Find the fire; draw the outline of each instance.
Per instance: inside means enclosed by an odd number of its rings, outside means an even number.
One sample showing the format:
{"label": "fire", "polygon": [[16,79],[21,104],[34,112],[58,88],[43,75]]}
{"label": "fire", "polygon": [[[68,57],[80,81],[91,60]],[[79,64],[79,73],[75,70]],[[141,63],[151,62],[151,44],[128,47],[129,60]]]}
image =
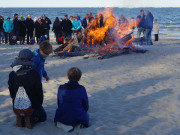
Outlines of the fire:
{"label": "fire", "polygon": [[[122,14],[120,18],[119,18],[113,15],[112,9],[110,8],[106,8],[105,11],[99,11],[94,20],[91,21],[91,22],[86,29],[84,33],[84,39],[82,43],[81,44],[82,47],[92,47],[95,49],[89,49],[88,52],[101,52],[116,51],[120,49],[122,49],[121,46],[130,45],[134,39],[131,35],[132,29],[134,28],[135,24],[135,22],[131,20],[125,18]],[[67,52],[70,52],[72,48],[72,45],[68,50]]]}

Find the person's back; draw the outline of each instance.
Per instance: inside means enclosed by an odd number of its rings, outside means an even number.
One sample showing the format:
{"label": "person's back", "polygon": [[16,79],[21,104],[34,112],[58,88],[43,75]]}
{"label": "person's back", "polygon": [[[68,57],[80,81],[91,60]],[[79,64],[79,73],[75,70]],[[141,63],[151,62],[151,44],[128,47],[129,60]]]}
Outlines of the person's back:
{"label": "person's back", "polygon": [[146,15],[145,20],[145,28],[148,29],[152,29],[153,27],[153,20],[154,18],[151,12],[150,12]]}
{"label": "person's back", "polygon": [[87,112],[89,107],[88,102],[88,98],[85,87],[79,84],[78,82],[80,79],[81,75],[81,71],[77,68],[74,67],[70,69],[67,74],[69,81],[70,82],[63,84],[65,85],[60,85],[58,92],[57,99],[58,97],[58,108],[56,111],[55,117],[54,120],[55,123],[59,122],[65,125],[74,127],[78,125],[82,125],[82,127],[88,127],[89,125],[89,120]]}
{"label": "person's back", "polygon": [[[17,116],[16,120],[16,124],[19,128],[23,126],[23,119],[24,117],[25,123],[24,123],[27,128],[32,128],[32,125],[36,123],[37,122],[42,122],[46,120],[46,114],[42,106],[43,100],[43,96],[42,85],[39,74],[34,70],[33,65],[32,59],[33,57],[33,51],[32,53],[29,49],[25,49],[20,51],[19,55],[12,64],[11,66],[13,70],[9,75],[9,82],[8,80],[9,89],[13,104],[13,109],[15,113]],[[28,94],[27,95],[27,96],[24,95]]]}
{"label": "person's back", "polygon": [[62,22],[63,30],[63,32],[68,33],[72,33],[72,29],[71,31],[72,27],[72,24],[70,20],[68,19],[66,20],[65,18]]}

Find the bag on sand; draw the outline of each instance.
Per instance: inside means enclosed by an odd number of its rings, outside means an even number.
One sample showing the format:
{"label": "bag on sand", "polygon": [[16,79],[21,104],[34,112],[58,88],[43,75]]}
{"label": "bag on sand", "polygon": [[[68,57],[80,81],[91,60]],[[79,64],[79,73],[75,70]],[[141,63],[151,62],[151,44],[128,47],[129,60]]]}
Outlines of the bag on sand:
{"label": "bag on sand", "polygon": [[30,117],[32,114],[34,110],[33,109],[31,106],[31,102],[24,88],[25,87],[19,86],[18,90],[16,94],[16,96],[14,100],[14,110],[13,108],[15,115],[16,113],[16,126],[21,127],[22,127],[22,118],[24,117],[25,126],[30,129],[32,129],[32,126],[30,122]]}
{"label": "bag on sand", "polygon": [[[25,87],[20,86],[16,94],[16,96],[14,102],[14,109],[23,110],[25,110],[31,107],[31,102],[24,88]],[[24,116],[24,113],[20,113],[20,116]]]}

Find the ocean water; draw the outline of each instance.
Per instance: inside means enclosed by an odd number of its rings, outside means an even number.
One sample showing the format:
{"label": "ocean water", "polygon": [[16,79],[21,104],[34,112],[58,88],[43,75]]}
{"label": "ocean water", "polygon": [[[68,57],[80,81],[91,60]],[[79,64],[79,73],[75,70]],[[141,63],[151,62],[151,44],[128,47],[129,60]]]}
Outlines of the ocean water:
{"label": "ocean water", "polygon": [[[180,39],[180,16],[179,11],[180,13],[180,8],[117,8],[113,8],[113,12],[115,16],[119,17],[123,14],[126,18],[131,17],[132,17],[136,18],[140,11],[142,9],[146,10],[147,9],[153,14],[154,18],[154,19],[158,19],[158,22],[160,26],[160,38],[167,38],[176,39]],[[94,17],[98,10],[102,11],[105,9],[103,8],[0,8],[0,15],[5,16],[11,16],[9,17],[13,18],[14,13],[18,13],[20,17],[20,15],[27,16],[28,13],[30,13],[33,19],[35,17],[39,17],[43,14],[44,14],[51,19],[52,23],[53,23],[55,17],[63,18],[64,16],[64,14],[68,14],[70,16],[80,15],[81,19],[83,19],[87,13],[92,12],[92,13]]]}

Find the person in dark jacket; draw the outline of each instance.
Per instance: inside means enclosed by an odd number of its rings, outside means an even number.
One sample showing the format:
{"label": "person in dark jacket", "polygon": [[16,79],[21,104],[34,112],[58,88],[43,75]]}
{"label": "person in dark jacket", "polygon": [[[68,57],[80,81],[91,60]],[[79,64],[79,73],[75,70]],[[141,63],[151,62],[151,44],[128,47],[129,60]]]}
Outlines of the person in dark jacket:
{"label": "person in dark jacket", "polygon": [[94,19],[94,18],[91,12],[89,14],[89,23],[91,23]]}
{"label": "person in dark jacket", "polygon": [[[11,98],[12,98],[13,106],[14,108],[14,103],[16,96],[18,90],[21,85],[25,90],[31,102],[31,106],[33,110],[34,111],[31,110],[32,113],[30,117],[30,123],[27,123],[25,116],[22,115],[21,117],[24,117],[24,120],[18,116],[17,117],[17,126],[21,127],[24,125],[28,128],[32,128],[33,125],[38,122],[42,122],[46,120],[46,113],[43,107],[42,108],[43,100],[43,93],[41,80],[39,75],[35,70],[33,67],[33,63],[32,60],[33,56],[33,52],[31,50],[27,49],[24,49],[20,51],[18,56],[14,61],[11,66],[13,69],[13,71],[9,74],[9,78],[8,82],[10,94]],[[30,111],[30,110],[28,110],[26,111]],[[24,122],[25,119],[25,124]]]}
{"label": "person in dark jacket", "polygon": [[16,37],[16,41],[19,40],[19,35],[20,27],[20,23],[18,19],[18,14],[16,13],[15,12],[13,22],[14,26],[13,33]]}
{"label": "person in dark jacket", "polygon": [[25,40],[26,32],[26,27],[25,22],[23,16],[21,16],[21,20],[19,20],[20,27],[19,34],[19,38],[20,44],[24,44]]}
{"label": "person in dark jacket", "polygon": [[48,37],[48,41],[50,39],[49,36],[49,32],[50,28],[51,20],[43,14],[42,17],[41,22],[42,20],[43,30],[43,35],[47,35]]}
{"label": "person in dark jacket", "polygon": [[43,26],[41,20],[41,18],[37,18],[39,19],[35,22],[34,27],[35,25],[35,35],[37,43],[39,42],[39,39],[42,35],[43,37]]}
{"label": "person in dark jacket", "polygon": [[54,122],[58,125],[60,123],[61,125],[61,123],[67,126],[71,126],[71,128],[68,132],[73,131],[74,127],[80,125],[81,128],[86,127],[86,129],[89,125],[89,120],[87,112],[89,108],[88,99],[88,98],[85,87],[79,84],[78,81],[80,80],[81,76],[82,73],[81,73],[80,69],[76,68],[77,67],[72,67],[72,68],[68,70],[67,75],[69,82],[64,84],[65,85],[60,85],[58,89],[57,100],[58,107],[55,114]]}
{"label": "person in dark jacket", "polygon": [[139,39],[142,32],[143,34],[143,38],[145,35],[145,27],[144,29],[145,25],[145,19],[144,10],[140,10],[140,15],[137,16],[136,21],[136,26],[138,30],[137,32],[137,36]]}
{"label": "person in dark jacket", "polygon": [[72,24],[70,20],[68,19],[68,15],[63,16],[66,18],[62,21],[62,22],[63,36],[65,40],[66,38],[66,42],[67,42],[71,39],[72,31]]}
{"label": "person in dark jacket", "polygon": [[33,36],[34,26],[34,23],[32,19],[31,20],[31,16],[29,13],[28,16],[26,20],[27,36],[27,43],[28,45],[30,40]]}
{"label": "person in dark jacket", "polygon": [[89,14],[86,14],[86,17],[83,19],[82,24],[83,28],[86,29],[87,25],[88,27],[89,19]]}
{"label": "person in dark jacket", "polygon": [[153,22],[154,18],[151,12],[148,11],[150,10],[146,10],[145,13],[146,13],[145,20],[145,38],[148,46],[149,45],[153,45],[151,37],[151,33],[153,28]]}
{"label": "person in dark jacket", "polygon": [[2,38],[4,34],[3,24],[4,20],[4,19],[1,15],[0,18],[0,43],[1,45]]}
{"label": "person in dark jacket", "polygon": [[57,41],[59,33],[60,33],[58,26],[59,26],[60,22],[58,17],[56,17],[53,24],[52,30],[54,33],[56,38],[56,42]]}

